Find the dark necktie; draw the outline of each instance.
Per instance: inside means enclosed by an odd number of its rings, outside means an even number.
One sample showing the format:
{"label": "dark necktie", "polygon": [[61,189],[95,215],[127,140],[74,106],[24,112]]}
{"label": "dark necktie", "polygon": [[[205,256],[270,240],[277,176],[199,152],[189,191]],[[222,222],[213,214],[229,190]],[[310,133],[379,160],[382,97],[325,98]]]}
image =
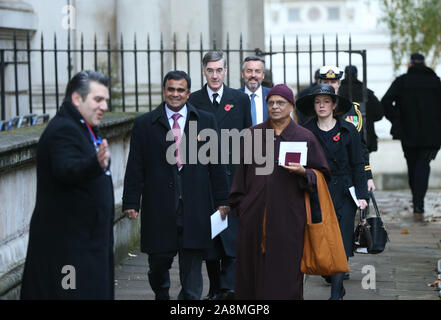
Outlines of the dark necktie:
{"label": "dark necktie", "polygon": [[182,136],[181,133],[181,129],[179,125],[178,120],[181,116],[182,115],[178,113],[174,113],[172,117],[174,121],[172,129],[176,145],[176,155],[177,165],[180,170],[182,166],[182,164],[180,154],[180,144]]}
{"label": "dark necktie", "polygon": [[217,101],[217,97],[220,95],[217,93],[213,93],[212,98],[213,96],[213,105],[215,108],[217,110],[219,106],[219,103]]}

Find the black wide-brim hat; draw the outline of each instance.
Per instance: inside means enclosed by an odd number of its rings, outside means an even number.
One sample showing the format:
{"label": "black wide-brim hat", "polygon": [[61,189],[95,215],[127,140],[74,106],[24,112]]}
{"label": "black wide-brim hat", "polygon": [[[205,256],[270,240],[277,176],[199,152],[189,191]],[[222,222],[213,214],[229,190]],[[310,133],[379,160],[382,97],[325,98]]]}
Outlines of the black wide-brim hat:
{"label": "black wide-brim hat", "polygon": [[317,95],[328,95],[337,99],[338,104],[335,110],[335,114],[339,115],[343,115],[347,113],[351,108],[352,104],[349,100],[344,97],[337,95],[333,87],[327,84],[316,84],[312,89],[310,94],[299,98],[296,102],[296,108],[300,111],[307,116],[312,116],[316,115],[314,107],[314,100]]}

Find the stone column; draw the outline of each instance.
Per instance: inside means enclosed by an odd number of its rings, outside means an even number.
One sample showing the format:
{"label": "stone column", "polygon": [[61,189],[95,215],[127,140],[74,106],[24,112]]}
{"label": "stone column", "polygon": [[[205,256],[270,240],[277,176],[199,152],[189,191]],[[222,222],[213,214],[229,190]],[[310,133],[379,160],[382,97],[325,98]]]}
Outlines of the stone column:
{"label": "stone column", "polygon": [[[12,49],[14,46],[14,33],[16,38],[16,44],[18,49],[22,49],[26,48],[26,35],[29,31],[31,37],[35,33],[37,26],[37,18],[32,6],[24,1],[16,0],[0,0],[0,48],[5,49]],[[21,62],[17,66],[17,74],[15,72],[15,65],[10,63],[14,58],[14,50],[6,50],[4,53],[6,66],[5,64],[5,120],[9,120],[11,117],[16,116],[16,110],[17,102],[15,94],[15,76],[17,75],[19,96],[18,99],[19,112],[22,114],[28,113],[29,107],[27,96],[27,60],[26,53],[22,51],[17,52],[17,60]]]}

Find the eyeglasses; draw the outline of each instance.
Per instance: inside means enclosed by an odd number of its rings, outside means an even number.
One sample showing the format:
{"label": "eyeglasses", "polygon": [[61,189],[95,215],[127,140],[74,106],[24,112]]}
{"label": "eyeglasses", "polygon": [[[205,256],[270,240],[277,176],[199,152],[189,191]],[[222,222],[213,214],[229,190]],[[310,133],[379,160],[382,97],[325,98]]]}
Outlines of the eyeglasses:
{"label": "eyeglasses", "polygon": [[275,103],[278,107],[284,107],[286,105],[287,101],[279,100],[275,101],[268,101],[267,104],[269,107],[273,107]]}

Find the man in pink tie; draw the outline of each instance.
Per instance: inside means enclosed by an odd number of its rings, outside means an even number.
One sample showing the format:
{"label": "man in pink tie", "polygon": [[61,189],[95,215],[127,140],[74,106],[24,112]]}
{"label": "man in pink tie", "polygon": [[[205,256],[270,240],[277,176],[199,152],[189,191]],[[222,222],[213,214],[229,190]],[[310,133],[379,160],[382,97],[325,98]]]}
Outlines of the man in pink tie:
{"label": "man in pink tie", "polygon": [[[155,110],[140,116],[135,120],[131,138],[129,156],[125,176],[123,196],[123,210],[129,219],[136,219],[141,208],[141,251],[148,254],[149,269],[148,274],[150,284],[157,300],[170,300],[169,292],[170,282],[169,271],[175,256],[179,254],[179,270],[182,289],[178,297],[181,300],[199,300],[202,293],[202,274],[201,269],[204,250],[210,247],[211,241],[210,215],[218,208],[224,218],[229,210],[227,199],[228,193],[228,182],[225,168],[220,162],[203,164],[198,161],[194,162],[185,160],[190,145],[196,143],[188,140],[197,138],[189,135],[189,123],[196,124],[198,133],[205,129],[217,130],[216,118],[207,112],[197,109],[187,101],[190,94],[191,79],[184,71],[171,71],[164,77],[163,86],[164,101]],[[172,147],[175,142],[176,151],[172,160],[167,155],[167,150]],[[166,139],[170,131],[175,140]],[[204,144],[198,141],[197,150]]]}

